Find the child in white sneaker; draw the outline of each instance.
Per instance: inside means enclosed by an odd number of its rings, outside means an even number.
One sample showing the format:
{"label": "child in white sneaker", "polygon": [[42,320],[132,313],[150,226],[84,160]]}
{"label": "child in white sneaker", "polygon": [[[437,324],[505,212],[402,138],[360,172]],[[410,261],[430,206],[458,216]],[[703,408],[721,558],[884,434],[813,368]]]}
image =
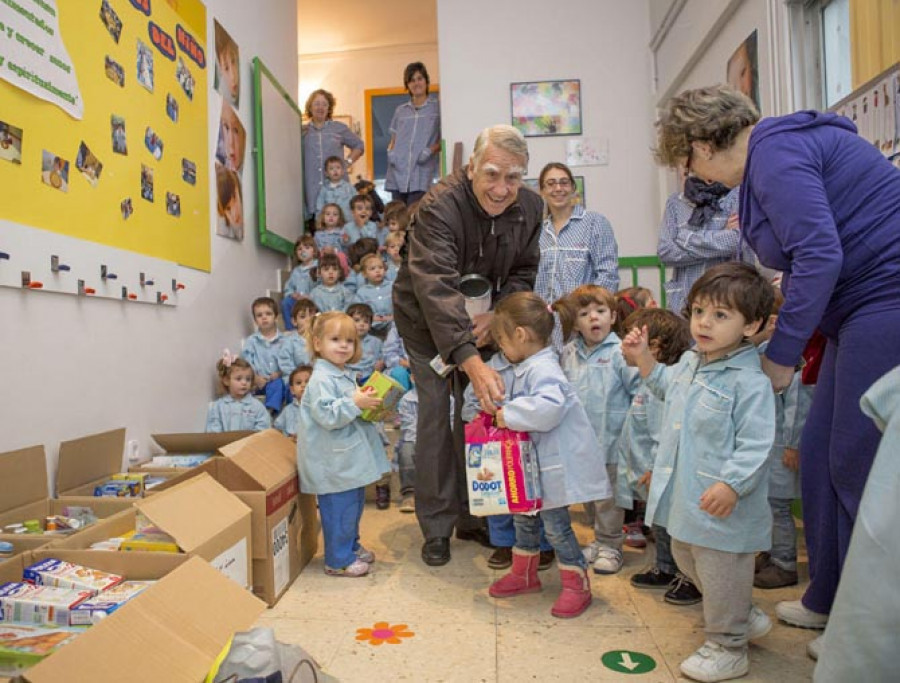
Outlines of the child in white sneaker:
{"label": "child in white sneaker", "polygon": [[[616,319],[614,294],[603,288],[595,285],[581,285],[553,305],[560,315],[564,340],[568,340],[574,331],[577,336],[564,347],[561,362],[564,371],[586,409],[596,436],[596,445],[603,457],[610,482],[615,482],[617,475],[617,458],[615,446],[621,432],[630,403],[638,388],[639,378],[637,371],[627,366],[620,350],[620,339],[612,329]],[[582,551],[596,574],[616,574],[623,566],[624,510],[617,505],[614,498],[587,503],[584,508],[593,524],[595,540]]]}
{"label": "child in white sneaker", "polygon": [[649,350],[647,328],[630,330],[621,344],[625,357],[638,368],[646,386],[665,403],[660,442],[651,483],[647,509],[648,520],[664,525],[672,536],[672,552],[679,566],[704,594],[703,603],[706,643],[679,666],[689,678],[709,682],[741,677],[749,671],[748,641],[767,633],[772,626],[767,616],[751,603],[755,551],[768,549],[771,541],[771,515],[767,499],[768,456],[775,437],[775,407],[771,383],[761,369],[759,355],[747,338],[758,332],[771,310],[774,297],[772,286],[751,265],[731,261],[711,268],[694,283],[688,296],[691,334],[696,343],[674,367],[658,363]]}
{"label": "child in white sneaker", "polygon": [[334,311],[317,315],[308,334],[308,343],[314,363],[313,372],[300,404],[298,428],[298,468],[302,492],[317,494],[324,541],[325,571],[328,575],[357,577],[367,574],[375,556],[359,543],[359,525],[365,502],[365,487],[381,478],[390,468],[376,424],[360,419],[361,411],[380,405],[381,399],[358,387],[346,364],[359,359],[360,345],[354,320],[345,313]]}

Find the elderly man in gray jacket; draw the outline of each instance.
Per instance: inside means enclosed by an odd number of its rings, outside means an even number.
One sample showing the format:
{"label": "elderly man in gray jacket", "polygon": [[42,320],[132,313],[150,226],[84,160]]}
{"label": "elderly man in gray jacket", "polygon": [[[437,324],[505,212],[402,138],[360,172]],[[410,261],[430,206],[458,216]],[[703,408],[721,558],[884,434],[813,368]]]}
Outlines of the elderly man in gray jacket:
{"label": "elderly man in gray jacket", "polygon": [[[493,302],[512,292],[532,290],[540,257],[538,242],[543,203],[538,195],[521,185],[528,161],[527,143],[521,133],[511,126],[499,125],[485,129],[478,137],[469,164],[438,182],[420,202],[409,233],[408,248],[393,289],[395,323],[408,353],[419,396],[418,437],[415,454],[415,489],[417,517],[425,539],[422,551],[423,562],[433,566],[445,565],[450,559],[449,540],[455,526],[458,538],[488,543],[484,527],[468,513],[463,460],[464,436],[460,414],[463,388],[467,379],[484,409],[493,413],[504,395],[501,377],[483,361],[481,354],[491,343],[489,329],[491,312],[469,319],[460,285],[462,275],[478,274],[491,281]],[[451,392],[455,398],[453,423],[448,422]]]}

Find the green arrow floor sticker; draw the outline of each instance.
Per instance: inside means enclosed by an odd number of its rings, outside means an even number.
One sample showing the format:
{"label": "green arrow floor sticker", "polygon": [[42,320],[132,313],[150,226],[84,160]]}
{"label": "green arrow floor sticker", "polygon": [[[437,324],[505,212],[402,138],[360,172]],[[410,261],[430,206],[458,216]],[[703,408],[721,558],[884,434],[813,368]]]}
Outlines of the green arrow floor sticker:
{"label": "green arrow floor sticker", "polygon": [[616,650],[607,652],[602,655],[601,660],[604,666],[614,671],[627,674],[643,674],[651,671],[656,668],[656,663],[654,659],[648,655],[639,652],[623,650]]}

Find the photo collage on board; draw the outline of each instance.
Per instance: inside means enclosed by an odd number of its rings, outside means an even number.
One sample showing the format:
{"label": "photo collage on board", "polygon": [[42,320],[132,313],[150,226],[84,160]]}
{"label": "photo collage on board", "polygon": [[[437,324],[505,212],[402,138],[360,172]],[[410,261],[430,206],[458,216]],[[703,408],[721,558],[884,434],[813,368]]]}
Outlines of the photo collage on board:
{"label": "photo collage on board", "polygon": [[[215,168],[217,195],[217,235],[240,241],[244,235],[244,221],[242,175],[245,160],[247,131],[238,114],[241,90],[239,49],[232,36],[215,20],[215,67],[214,86],[221,99],[220,118],[216,149]],[[196,171],[185,166],[183,170],[185,178]]]}

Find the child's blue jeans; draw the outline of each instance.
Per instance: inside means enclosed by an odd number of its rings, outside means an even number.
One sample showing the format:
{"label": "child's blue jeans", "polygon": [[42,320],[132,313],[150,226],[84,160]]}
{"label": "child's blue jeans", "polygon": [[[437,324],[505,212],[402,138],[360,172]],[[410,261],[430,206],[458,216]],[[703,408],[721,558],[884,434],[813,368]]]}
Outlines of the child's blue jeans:
{"label": "child's blue jeans", "polygon": [[[516,541],[516,533],[513,515],[493,515],[486,518],[491,544],[496,547],[505,547],[510,548],[514,546]],[[543,522],[541,522],[540,539],[540,551],[550,551],[552,547],[546,537]]]}
{"label": "child's blue jeans", "polygon": [[769,497],[769,502],[773,517],[771,559],[778,566],[787,571],[796,571],[797,562],[796,539],[796,528],[791,510],[792,499]]}
{"label": "child's blue jeans", "polygon": [[665,527],[653,523],[652,527],[654,536],[656,543],[656,567],[661,572],[667,574],[675,574],[679,571],[671,550],[671,538]]}
{"label": "child's blue jeans", "polygon": [[543,524],[547,539],[554,550],[559,564],[586,569],[587,565],[572,527],[567,506],[548,510],[541,510],[538,515],[527,515],[517,514],[513,516],[516,534],[516,547],[529,552],[535,552],[540,549],[541,521]]}
{"label": "child's blue jeans", "polygon": [[334,569],[342,569],[356,561],[356,552],[360,549],[359,536],[359,525],[365,502],[365,486],[347,491],[329,494],[321,494],[317,496],[324,540],[325,566]]}

